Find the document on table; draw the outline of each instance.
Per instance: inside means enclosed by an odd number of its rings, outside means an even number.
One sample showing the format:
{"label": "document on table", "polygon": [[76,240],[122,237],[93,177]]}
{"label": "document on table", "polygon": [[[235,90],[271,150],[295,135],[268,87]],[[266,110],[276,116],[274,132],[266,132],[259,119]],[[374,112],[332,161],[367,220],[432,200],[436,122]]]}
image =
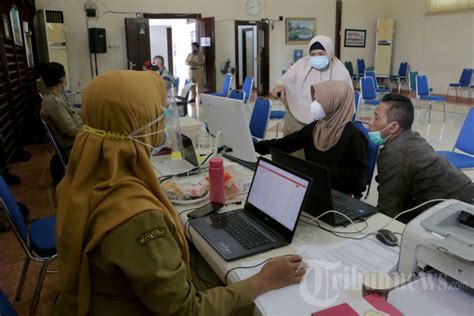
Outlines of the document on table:
{"label": "document on table", "polygon": [[[315,246],[302,246],[297,248],[297,253],[301,255],[308,264],[307,271],[301,283],[263,294],[254,301],[263,315],[310,315],[314,312],[351,300],[351,295],[347,290],[361,287],[362,274],[366,272],[389,272],[394,269],[398,260],[399,248],[390,248],[382,244],[371,235],[365,239],[344,241],[329,245]],[[259,272],[263,265],[247,269],[237,269],[236,272],[240,279],[245,279]],[[254,266],[256,262],[243,263],[242,266]]]}
{"label": "document on table", "polygon": [[390,247],[383,244],[374,237],[373,235],[361,240],[351,240],[340,242],[336,244],[320,246],[315,245],[307,246],[303,246],[298,249],[298,253],[307,252],[311,257],[311,259],[329,267],[330,263],[330,272],[338,277],[341,282],[344,282],[345,288],[360,288],[362,283],[362,277],[364,273],[371,272],[382,272],[390,274],[394,271],[397,266],[399,254],[399,247]]}

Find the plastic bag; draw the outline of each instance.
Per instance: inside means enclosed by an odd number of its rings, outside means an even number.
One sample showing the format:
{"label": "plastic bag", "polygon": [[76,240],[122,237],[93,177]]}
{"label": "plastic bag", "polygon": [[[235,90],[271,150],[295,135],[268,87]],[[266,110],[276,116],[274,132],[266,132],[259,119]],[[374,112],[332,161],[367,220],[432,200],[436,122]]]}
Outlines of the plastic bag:
{"label": "plastic bag", "polygon": [[188,200],[192,200],[201,198],[207,195],[209,191],[209,187],[208,182],[201,179],[181,179],[179,180],[175,177],[167,181],[162,184],[162,187],[165,192],[170,200],[181,201]]}

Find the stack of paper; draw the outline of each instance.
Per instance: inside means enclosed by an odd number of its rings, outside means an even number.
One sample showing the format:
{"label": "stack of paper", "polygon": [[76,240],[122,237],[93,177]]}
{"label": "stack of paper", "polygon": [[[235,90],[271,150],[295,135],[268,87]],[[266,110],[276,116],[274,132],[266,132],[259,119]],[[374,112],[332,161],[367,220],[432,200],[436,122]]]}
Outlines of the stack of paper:
{"label": "stack of paper", "polygon": [[[398,260],[398,254],[399,248],[388,248],[371,236],[361,240],[351,240],[323,246],[305,246],[297,248],[297,253],[301,255],[308,264],[308,269],[301,283],[267,293],[258,297],[255,301],[257,306],[263,315],[303,315],[307,316],[316,311],[323,310],[330,307],[353,299],[347,290],[354,288],[360,288],[361,284],[362,274],[366,272],[389,272],[394,269]],[[258,273],[263,265],[255,268],[245,269],[237,269],[236,272],[241,280]],[[242,266],[251,266],[257,264],[254,262],[242,264]]]}

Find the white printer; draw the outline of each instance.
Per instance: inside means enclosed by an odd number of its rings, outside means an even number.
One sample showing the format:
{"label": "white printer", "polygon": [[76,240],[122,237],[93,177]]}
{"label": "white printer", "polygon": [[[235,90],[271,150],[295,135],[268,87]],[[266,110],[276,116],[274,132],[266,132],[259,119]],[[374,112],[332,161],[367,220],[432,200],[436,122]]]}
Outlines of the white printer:
{"label": "white printer", "polygon": [[455,200],[447,200],[430,208],[408,223],[402,235],[400,255],[398,268],[400,273],[406,277],[430,267],[473,289],[474,289],[474,229],[473,225],[474,217],[474,206]]}

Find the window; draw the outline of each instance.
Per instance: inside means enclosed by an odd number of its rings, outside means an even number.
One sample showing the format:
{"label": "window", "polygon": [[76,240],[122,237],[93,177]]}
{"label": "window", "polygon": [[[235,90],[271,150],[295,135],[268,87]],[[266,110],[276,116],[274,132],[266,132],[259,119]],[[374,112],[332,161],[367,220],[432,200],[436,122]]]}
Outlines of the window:
{"label": "window", "polygon": [[474,10],[474,0],[427,0],[427,6],[426,13],[444,13],[458,11]]}

